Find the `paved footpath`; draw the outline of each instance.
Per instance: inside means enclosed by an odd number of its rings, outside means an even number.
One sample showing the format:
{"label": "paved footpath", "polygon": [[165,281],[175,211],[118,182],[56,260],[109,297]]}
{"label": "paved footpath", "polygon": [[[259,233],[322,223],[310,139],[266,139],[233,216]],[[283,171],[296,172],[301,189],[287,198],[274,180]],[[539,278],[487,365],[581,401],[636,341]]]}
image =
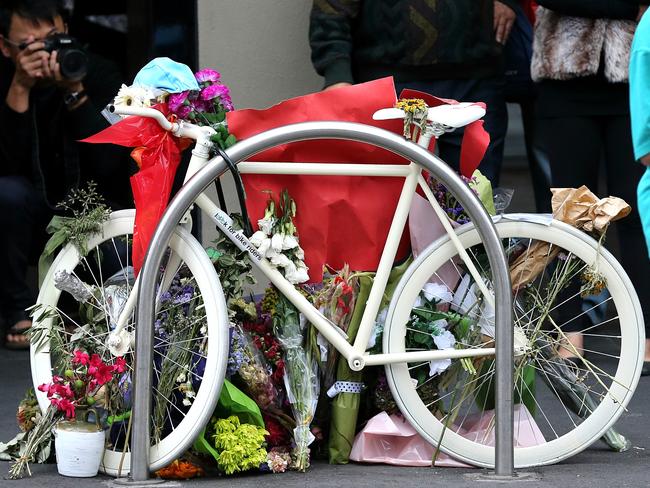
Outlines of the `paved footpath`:
{"label": "paved footpath", "polygon": [[[507,483],[512,486],[533,487],[589,488],[604,487],[650,487],[650,378],[642,378],[628,411],[619,421],[618,429],[632,440],[633,448],[626,453],[612,453],[599,443],[580,454],[557,465],[536,469],[535,473],[540,477],[537,481]],[[506,486],[506,484],[489,481],[474,482],[469,476],[483,472],[477,469],[435,468],[405,468],[380,465],[362,465],[330,466],[324,463],[316,463],[306,474],[290,473],[279,475],[252,475],[224,478],[214,478],[181,482],[171,482],[156,486],[192,488],[196,487],[253,488],[276,485],[288,488],[299,487],[368,487],[377,488],[398,486],[402,488],[447,487]],[[30,386],[29,359],[27,353],[0,349],[0,440],[7,441],[17,433],[15,418],[16,407],[26,388]],[[111,478],[100,476],[89,479],[66,478],[58,475],[54,464],[32,466],[33,477],[15,481],[5,480],[9,464],[0,462],[0,488],[27,488],[46,487],[51,488],[110,487],[115,486]]]}

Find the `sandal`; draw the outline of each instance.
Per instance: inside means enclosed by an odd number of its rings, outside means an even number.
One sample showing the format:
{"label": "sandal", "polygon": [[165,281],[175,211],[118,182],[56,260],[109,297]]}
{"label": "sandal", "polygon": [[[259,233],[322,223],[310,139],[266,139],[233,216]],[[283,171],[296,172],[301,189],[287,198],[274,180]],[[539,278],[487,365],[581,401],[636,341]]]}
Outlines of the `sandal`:
{"label": "sandal", "polygon": [[31,321],[27,320],[21,320],[8,329],[5,336],[5,348],[13,350],[28,350],[30,346],[29,336],[25,333],[31,328]]}

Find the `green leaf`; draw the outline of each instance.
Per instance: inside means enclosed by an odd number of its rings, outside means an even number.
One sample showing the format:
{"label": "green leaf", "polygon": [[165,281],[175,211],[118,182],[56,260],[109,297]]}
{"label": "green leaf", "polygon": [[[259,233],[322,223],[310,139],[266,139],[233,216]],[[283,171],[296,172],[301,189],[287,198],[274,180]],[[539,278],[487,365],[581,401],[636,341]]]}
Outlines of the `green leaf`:
{"label": "green leaf", "polygon": [[237,141],[235,136],[232,134],[230,134],[225,140],[224,144],[226,148],[233,146]]}

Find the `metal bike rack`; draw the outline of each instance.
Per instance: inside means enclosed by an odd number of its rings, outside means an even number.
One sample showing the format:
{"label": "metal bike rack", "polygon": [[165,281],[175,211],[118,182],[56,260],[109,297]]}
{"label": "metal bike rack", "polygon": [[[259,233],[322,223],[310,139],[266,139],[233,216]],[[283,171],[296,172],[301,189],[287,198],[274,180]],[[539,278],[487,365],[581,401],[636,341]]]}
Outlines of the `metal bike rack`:
{"label": "metal bike rack", "polygon": [[[502,479],[514,476],[513,426],[513,339],[511,293],[510,282],[505,254],[491,219],[477,198],[449,167],[433,154],[393,133],[372,126],[343,122],[307,122],[280,127],[264,132],[238,143],[226,151],[234,162],[239,163],[266,149],[287,143],[318,139],[338,139],[359,141],[383,148],[422,165],[437,179],[444,180],[451,191],[470,202],[467,211],[485,245],[490,265],[496,272],[494,281],[496,334],[496,426],[495,475]],[[133,415],[131,446],[131,480],[135,483],[149,480],[149,451],[153,347],[153,329],[155,279],[166,248],[177,224],[199,194],[226,171],[227,167],[222,157],[215,157],[185,184],[173,199],[161,220],[150,243],[140,276],[140,292],[138,296],[134,378]]]}

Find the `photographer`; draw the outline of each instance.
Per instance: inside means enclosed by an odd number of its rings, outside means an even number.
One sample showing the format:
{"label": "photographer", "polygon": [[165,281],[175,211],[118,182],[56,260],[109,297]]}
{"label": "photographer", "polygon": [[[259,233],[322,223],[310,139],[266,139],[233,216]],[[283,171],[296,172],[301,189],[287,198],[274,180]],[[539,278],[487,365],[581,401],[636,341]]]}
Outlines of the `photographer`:
{"label": "photographer", "polygon": [[9,327],[6,336],[6,348],[28,348],[27,337],[21,333],[32,325],[25,309],[36,301],[26,281],[27,267],[40,253],[47,238],[45,231],[47,224],[56,211],[56,206],[72,188],[83,187],[88,180],[95,180],[101,193],[112,207],[131,206],[128,158],[117,148],[75,142],[99,131],[108,125],[99,112],[119,90],[122,80],[114,64],[85,51],[77,41],[67,35],[66,13],[60,0],[0,0],[0,49],[4,57],[0,69],[0,241],[0,313]]}

